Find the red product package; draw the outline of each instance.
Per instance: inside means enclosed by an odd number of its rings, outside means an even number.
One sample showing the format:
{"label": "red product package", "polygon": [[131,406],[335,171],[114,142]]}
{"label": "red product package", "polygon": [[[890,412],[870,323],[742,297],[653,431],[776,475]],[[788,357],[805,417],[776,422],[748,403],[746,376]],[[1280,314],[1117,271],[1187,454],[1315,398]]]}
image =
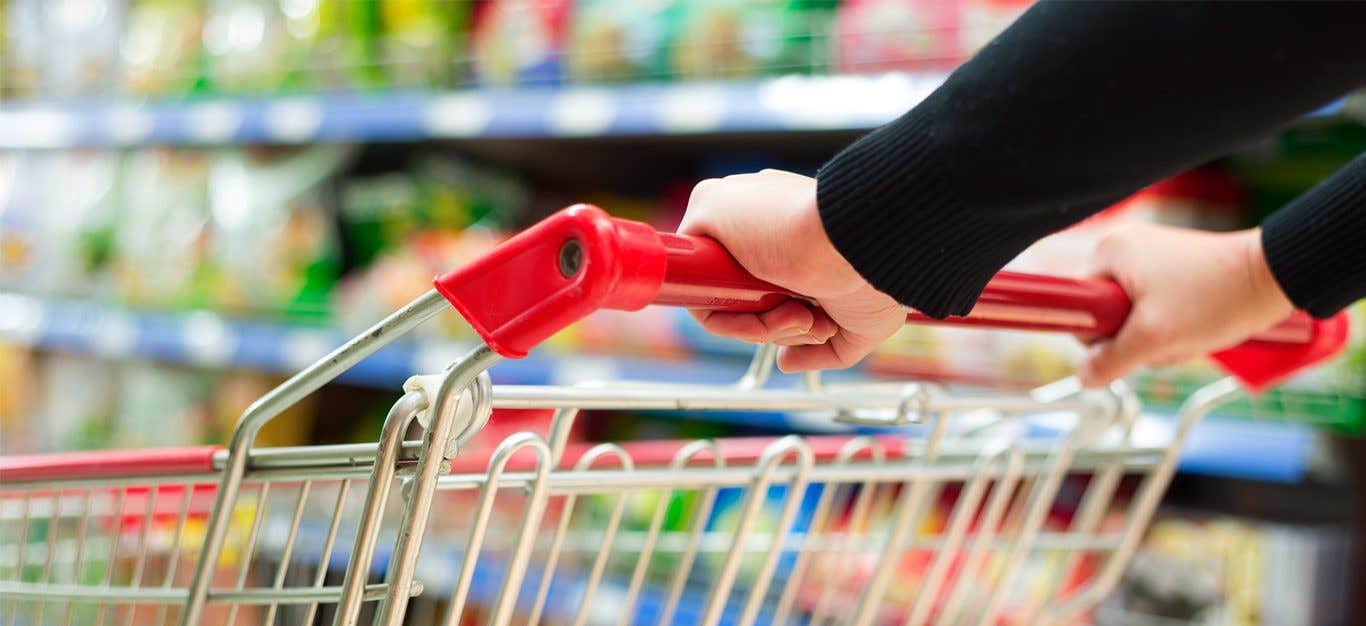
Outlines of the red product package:
{"label": "red product package", "polygon": [[874,72],[898,70],[947,70],[957,65],[965,56],[965,48],[962,38],[962,7],[959,0],[846,0],[836,14],[835,65],[839,72]]}

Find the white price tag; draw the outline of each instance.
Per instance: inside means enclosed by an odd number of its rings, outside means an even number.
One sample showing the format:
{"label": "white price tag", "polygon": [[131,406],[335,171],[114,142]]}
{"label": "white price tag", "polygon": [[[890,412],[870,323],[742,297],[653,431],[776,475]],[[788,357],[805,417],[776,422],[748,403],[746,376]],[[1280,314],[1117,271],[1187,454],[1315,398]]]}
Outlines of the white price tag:
{"label": "white price tag", "polygon": [[290,143],[302,143],[315,137],[322,125],[325,113],[323,107],[319,102],[309,99],[296,99],[282,101],[271,105],[266,111],[264,121],[267,132],[271,138]]}
{"label": "white price tag", "polygon": [[105,128],[110,141],[118,145],[134,145],[145,143],[153,131],[155,120],[151,113],[138,106],[120,106],[107,112],[105,120]]}
{"label": "white price tag", "polygon": [[232,139],[239,130],[243,120],[243,113],[240,107],[232,103],[219,102],[196,105],[188,112],[186,134],[191,140],[202,143],[221,143]]}
{"label": "white price tag", "polygon": [[126,356],[132,353],[136,345],[137,333],[137,326],[134,319],[129,315],[118,312],[114,312],[102,317],[99,323],[99,327],[94,338],[94,350],[97,355],[108,358],[117,358]]}
{"label": "white price tag", "polygon": [[469,93],[447,95],[436,98],[429,102],[423,112],[423,124],[429,134],[439,137],[471,137],[481,135],[486,129],[493,115],[492,104],[481,94]]}
{"label": "white price tag", "polygon": [[549,108],[548,126],[552,134],[563,136],[591,136],[601,134],[611,126],[616,114],[616,102],[609,94],[601,90],[587,89],[573,89],[558,94],[553,98]]}
{"label": "white price tag", "polygon": [[188,316],[184,325],[182,338],[191,363],[202,366],[220,366],[226,364],[232,356],[236,348],[236,338],[231,330],[223,320],[215,314],[201,311],[193,313]]}
{"label": "white price tag", "polygon": [[705,133],[717,130],[723,121],[727,111],[726,91],[717,87],[688,87],[684,86],[671,89],[661,102],[658,114],[658,122],[662,131],[668,133]]}
{"label": "white price tag", "polygon": [[0,339],[22,345],[34,345],[40,340],[45,326],[46,312],[44,305],[35,299],[21,295],[0,293]]}

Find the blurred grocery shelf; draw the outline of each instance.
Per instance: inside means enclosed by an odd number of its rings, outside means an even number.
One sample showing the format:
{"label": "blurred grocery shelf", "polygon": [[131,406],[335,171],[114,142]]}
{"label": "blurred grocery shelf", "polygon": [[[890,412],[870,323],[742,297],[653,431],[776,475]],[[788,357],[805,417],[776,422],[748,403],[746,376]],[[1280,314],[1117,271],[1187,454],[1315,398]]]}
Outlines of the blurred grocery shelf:
{"label": "blurred grocery shelf", "polygon": [[943,81],[944,73],[897,73],[861,76],[824,76],[792,75],[751,81],[721,82],[643,83],[602,86],[532,86],[454,91],[410,91],[269,98],[232,98],[140,103],[136,102],[18,103],[0,106],[0,148],[58,148],[82,146],[183,145],[215,145],[239,143],[297,144],[324,141],[382,142],[471,137],[516,138],[652,135],[868,129],[880,125],[915,105]]}
{"label": "blurred grocery shelf", "polygon": [[[352,336],[341,329],[233,319],[208,311],[172,312],[133,311],[97,302],[41,298],[0,292],[0,310],[7,312],[0,322],[0,340],[49,350],[108,358],[133,358],[200,367],[248,369],[286,374],[301,370]],[[640,379],[684,382],[714,382],[738,378],[746,364],[740,359],[718,357],[706,362],[677,362],[619,357],[561,359],[537,356],[500,363],[493,372],[496,381],[511,384],[543,384],[619,376],[628,373]],[[438,371],[468,351],[470,344],[441,339],[411,341],[405,339],[385,347],[338,378],[348,383],[397,389],[408,376],[416,373]]]}
{"label": "blurred grocery shelf", "polygon": [[[230,319],[211,312],[139,312],[93,302],[44,298],[0,292],[0,340],[60,352],[119,359],[140,359],[199,367],[245,369],[288,374],[297,371],[343,343],[350,335],[340,329]],[[1280,482],[1295,482],[1306,476],[1308,461],[1316,443],[1315,431],[1308,425],[1215,418],[1202,421],[1191,436],[1181,459],[1182,472]],[[616,379],[682,383],[720,383],[738,379],[745,369],[744,351],[723,341],[693,341],[700,333],[684,334],[698,354],[683,361],[625,356],[562,356],[550,351],[500,363],[491,372],[496,382],[505,384],[570,384],[583,381]],[[409,375],[440,370],[470,349],[469,344],[433,339],[395,342],[338,377],[350,384],[397,389]],[[776,413],[744,413],[745,425],[807,432],[841,430],[845,427],[801,415]],[[1171,416],[1152,412],[1140,422],[1138,433],[1166,440]],[[693,417],[722,420],[739,419],[726,413],[699,413]]]}

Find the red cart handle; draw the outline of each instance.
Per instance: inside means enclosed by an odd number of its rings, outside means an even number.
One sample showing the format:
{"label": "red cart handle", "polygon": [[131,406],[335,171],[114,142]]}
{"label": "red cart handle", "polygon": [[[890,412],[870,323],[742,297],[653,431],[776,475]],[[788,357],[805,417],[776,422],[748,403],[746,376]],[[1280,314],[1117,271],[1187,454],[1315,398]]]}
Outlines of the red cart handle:
{"label": "red cart handle", "polygon": [[[786,299],[799,296],[751,276],[715,240],[657,232],[645,223],[613,218],[597,207],[581,204],[564,209],[502,243],[490,253],[434,281],[436,289],[459,311],[494,351],[506,357],[520,358],[541,341],[598,309],[636,310],[650,304],[742,311],[764,311]],[[971,314],[938,321],[910,311],[909,322],[1068,332],[1085,337],[1108,337],[1119,331],[1131,307],[1128,297],[1116,283],[1106,280],[1083,280],[1003,272],[991,280]],[[1320,321],[1298,311],[1282,323],[1239,346],[1211,355],[1220,366],[1251,389],[1260,390],[1339,351],[1347,341],[1348,323],[1344,314]]]}

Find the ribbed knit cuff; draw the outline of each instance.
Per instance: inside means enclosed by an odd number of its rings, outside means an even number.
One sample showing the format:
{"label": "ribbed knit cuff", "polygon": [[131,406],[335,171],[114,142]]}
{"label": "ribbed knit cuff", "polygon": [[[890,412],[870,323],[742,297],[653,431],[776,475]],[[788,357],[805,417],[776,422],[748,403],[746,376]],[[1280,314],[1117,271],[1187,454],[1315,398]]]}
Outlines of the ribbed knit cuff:
{"label": "ribbed knit cuff", "polygon": [[1331,317],[1351,303],[1366,296],[1366,153],[1335,174],[1269,217],[1262,225],[1262,245],[1270,270],[1284,292],[1296,306],[1319,318]]}
{"label": "ribbed knit cuff", "polygon": [[1033,239],[1020,243],[1008,223],[963,210],[931,133],[912,113],[869,134],[839,153],[818,172],[817,200],[824,228],[837,249],[867,281],[903,304],[934,318],[968,314],[990,278]]}

